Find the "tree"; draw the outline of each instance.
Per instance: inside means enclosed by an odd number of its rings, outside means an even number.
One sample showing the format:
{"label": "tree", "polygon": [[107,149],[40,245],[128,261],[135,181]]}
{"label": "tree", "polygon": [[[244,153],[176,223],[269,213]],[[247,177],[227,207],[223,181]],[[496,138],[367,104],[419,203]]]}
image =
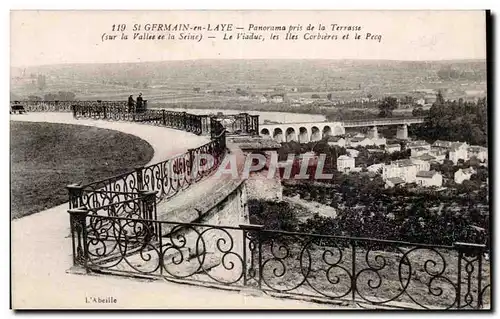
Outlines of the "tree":
{"label": "tree", "polygon": [[426,114],[426,113],[423,109],[422,107],[417,107],[413,109],[412,114],[412,115],[416,117],[425,116]]}
{"label": "tree", "polygon": [[397,99],[389,96],[390,97],[385,97],[379,106],[380,111],[379,116],[380,117],[391,117],[394,109],[395,110],[397,108],[398,104]]}

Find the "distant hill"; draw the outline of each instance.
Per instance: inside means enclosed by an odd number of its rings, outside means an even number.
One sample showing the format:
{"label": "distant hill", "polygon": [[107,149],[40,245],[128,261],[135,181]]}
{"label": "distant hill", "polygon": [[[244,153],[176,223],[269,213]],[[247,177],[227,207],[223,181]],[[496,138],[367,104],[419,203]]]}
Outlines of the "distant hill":
{"label": "distant hill", "polygon": [[[233,93],[237,88],[255,93],[272,90],[292,92],[307,92],[302,97],[308,97],[317,92],[334,92],[339,99],[348,99],[365,97],[369,94],[377,98],[389,94],[403,94],[419,89],[452,89],[458,96],[462,90],[485,90],[486,72],[486,60],[422,61],[358,60],[186,60],[180,61],[98,64],[67,64],[36,66],[23,69],[11,67],[11,93],[22,96],[41,95],[51,92],[66,91],[75,93],[78,98],[103,99],[110,98],[124,99],[132,92],[144,90],[152,100],[170,99],[174,96],[182,98],[192,94],[194,87],[199,92],[230,89]],[[38,75],[46,76],[46,83],[40,87],[36,80]],[[198,101],[207,100],[202,96],[197,96]]]}
{"label": "distant hill", "polygon": [[474,70],[478,74],[486,79],[486,65],[485,60],[422,61],[361,60],[188,60],[180,61],[100,64],[66,64],[35,66],[24,69],[12,68],[12,76],[19,76],[24,70],[24,74],[36,74],[40,73],[52,76],[89,78],[107,78],[122,79],[133,78],[138,80],[151,79],[162,79],[166,80],[180,78],[204,81],[216,79],[220,81],[229,80],[240,80],[245,81],[264,80],[273,78],[278,79],[289,77],[300,82],[306,79],[316,78],[318,74],[332,75],[346,69],[353,71],[367,73],[371,71],[376,72],[382,69],[395,71],[410,70],[432,71],[436,72],[443,69],[464,70]]}

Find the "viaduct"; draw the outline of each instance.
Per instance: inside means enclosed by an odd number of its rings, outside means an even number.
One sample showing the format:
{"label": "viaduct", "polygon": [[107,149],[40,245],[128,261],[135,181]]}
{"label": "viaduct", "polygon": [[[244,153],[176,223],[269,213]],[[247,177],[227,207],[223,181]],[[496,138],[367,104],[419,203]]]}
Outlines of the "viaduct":
{"label": "viaduct", "polygon": [[328,136],[336,136],[345,134],[345,128],[358,127],[371,127],[369,135],[373,137],[378,135],[377,126],[388,126],[397,125],[397,139],[408,139],[408,126],[413,124],[424,123],[424,117],[413,117],[411,118],[387,118],[364,120],[353,120],[333,122],[323,122],[291,123],[267,124],[260,124],[260,128],[259,132],[261,136],[271,138],[278,142],[285,142],[296,141],[300,143],[306,143],[312,141],[317,141]]}

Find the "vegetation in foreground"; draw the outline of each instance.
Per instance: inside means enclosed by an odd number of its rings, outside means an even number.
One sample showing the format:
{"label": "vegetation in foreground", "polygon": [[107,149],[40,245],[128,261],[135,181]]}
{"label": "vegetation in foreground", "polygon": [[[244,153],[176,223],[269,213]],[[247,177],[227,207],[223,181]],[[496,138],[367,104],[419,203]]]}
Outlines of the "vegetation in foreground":
{"label": "vegetation in foreground", "polygon": [[153,155],[153,149],[147,142],[135,136],[111,130],[71,125],[39,123],[11,122],[10,131],[11,177],[11,218],[20,218],[63,203],[68,200],[68,195],[65,187],[69,184],[77,182],[87,183],[127,172],[137,165],[143,165],[150,161]]}

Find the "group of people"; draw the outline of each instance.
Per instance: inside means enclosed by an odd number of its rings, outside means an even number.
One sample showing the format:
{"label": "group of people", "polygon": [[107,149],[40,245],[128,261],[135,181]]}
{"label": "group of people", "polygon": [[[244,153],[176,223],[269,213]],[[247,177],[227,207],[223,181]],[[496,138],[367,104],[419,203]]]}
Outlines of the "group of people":
{"label": "group of people", "polygon": [[128,99],[128,112],[135,112],[143,110],[144,106],[145,108],[144,102],[142,97],[142,93],[139,93],[138,97],[137,98],[135,102],[132,95],[130,95]]}

